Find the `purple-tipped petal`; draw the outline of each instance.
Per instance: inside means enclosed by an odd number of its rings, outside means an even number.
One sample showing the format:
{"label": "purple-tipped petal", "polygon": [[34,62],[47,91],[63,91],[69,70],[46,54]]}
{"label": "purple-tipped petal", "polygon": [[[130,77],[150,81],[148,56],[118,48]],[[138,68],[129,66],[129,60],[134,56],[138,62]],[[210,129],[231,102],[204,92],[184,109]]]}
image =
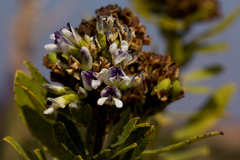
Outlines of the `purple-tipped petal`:
{"label": "purple-tipped petal", "polygon": [[89,71],[82,71],[81,74],[81,76],[83,83],[84,88],[89,91],[92,91],[91,83],[92,79],[92,74],[88,72],[91,72]]}
{"label": "purple-tipped petal", "polygon": [[91,70],[92,68],[92,60],[93,62],[92,57],[89,50],[85,47],[82,47],[80,51],[81,57],[82,70]]}
{"label": "purple-tipped petal", "polygon": [[82,71],[81,74],[82,79],[84,88],[89,91],[92,91],[92,89],[97,89],[101,84],[100,80],[97,77],[96,73],[92,71]]}
{"label": "purple-tipped petal", "polygon": [[117,51],[119,52],[119,55],[115,57],[114,62],[115,66],[116,65],[122,62],[130,61],[132,58],[129,54],[130,53],[124,52],[121,50]]}

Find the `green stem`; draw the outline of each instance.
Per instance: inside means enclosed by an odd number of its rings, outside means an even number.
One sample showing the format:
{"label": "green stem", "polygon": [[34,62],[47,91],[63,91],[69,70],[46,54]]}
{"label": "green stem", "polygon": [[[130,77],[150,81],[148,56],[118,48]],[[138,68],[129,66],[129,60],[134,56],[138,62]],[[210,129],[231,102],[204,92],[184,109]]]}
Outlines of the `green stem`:
{"label": "green stem", "polygon": [[166,152],[183,147],[190,144],[201,140],[204,139],[208,138],[212,136],[218,135],[222,135],[225,133],[221,132],[212,132],[202,135],[197,136],[186,140],[172,145],[159,149],[155,150],[148,150],[144,151],[141,155],[145,155],[158,154]]}

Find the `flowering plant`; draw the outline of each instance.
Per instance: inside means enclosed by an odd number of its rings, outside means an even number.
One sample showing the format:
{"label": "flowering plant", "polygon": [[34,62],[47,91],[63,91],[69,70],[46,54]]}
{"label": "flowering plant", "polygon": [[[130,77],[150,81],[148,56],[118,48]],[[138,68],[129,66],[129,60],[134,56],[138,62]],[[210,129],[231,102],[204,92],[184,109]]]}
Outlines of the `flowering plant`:
{"label": "flowering plant", "polygon": [[[151,43],[152,37],[147,36],[145,26],[141,25],[137,16],[128,13],[132,13],[128,8],[122,9],[115,5],[111,5],[106,8],[102,8],[96,11],[97,13],[96,17],[88,21],[84,20],[78,28],[74,29],[69,22],[68,24],[50,36],[54,43],[43,46],[50,53],[44,56],[44,66],[52,70],[51,75],[51,81],[62,83],[62,86],[50,84],[38,71],[30,62],[25,62],[31,76],[30,77],[21,71],[17,71],[15,78],[15,97],[21,118],[24,122],[35,139],[42,147],[46,151],[56,159],[92,159],[96,160],[105,159],[136,159],[142,155],[157,154],[181,147],[196,141],[216,135],[223,134],[222,132],[214,132],[189,139],[167,147],[151,151],[144,151],[149,143],[153,140],[155,134],[155,130],[154,126],[147,122],[148,118],[162,111],[171,103],[182,98],[186,90],[181,88],[179,80],[179,71],[178,64],[172,61],[169,55],[159,55],[152,52],[142,50],[142,45]],[[24,148],[12,137],[7,137],[3,139],[12,144],[19,153],[26,159],[47,159],[41,149],[37,149],[33,153],[28,151]]]}

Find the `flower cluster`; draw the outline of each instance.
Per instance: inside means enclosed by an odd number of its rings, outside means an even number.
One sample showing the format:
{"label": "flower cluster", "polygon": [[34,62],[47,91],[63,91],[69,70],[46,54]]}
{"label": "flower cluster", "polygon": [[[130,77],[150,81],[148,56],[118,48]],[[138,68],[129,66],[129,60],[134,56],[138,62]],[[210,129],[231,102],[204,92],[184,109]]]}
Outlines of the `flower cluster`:
{"label": "flower cluster", "polygon": [[67,104],[70,108],[77,109],[86,104],[90,104],[91,108],[99,110],[98,106],[105,105],[114,105],[111,111],[114,115],[118,111],[117,117],[125,109],[116,111],[116,108],[120,108],[130,106],[135,116],[149,116],[161,111],[170,103],[183,97],[185,91],[181,89],[181,86],[178,80],[178,65],[172,61],[169,55],[160,55],[150,52],[142,51],[142,45],[151,43],[151,39],[146,33],[146,29],[139,21],[138,17],[134,16],[131,10],[127,8],[122,9],[116,5],[109,5],[96,11],[97,16],[88,21],[84,19],[78,28],[74,29],[69,23],[64,27],[50,36],[54,43],[45,45],[46,50],[50,52],[49,54],[44,56],[44,65],[48,68],[52,69],[51,80],[62,83],[65,87],[54,86],[49,84],[45,84],[45,89],[56,94],[60,95],[60,97],[47,99],[48,109],[43,113],[50,114],[57,108],[64,108]]}
{"label": "flower cluster", "polygon": [[[144,73],[142,73],[138,76],[127,76],[123,70],[128,65],[132,63],[136,60],[136,54],[130,53],[128,49],[129,43],[135,36],[134,31],[126,26],[119,24],[117,20],[111,16],[105,16],[97,15],[97,29],[98,33],[93,38],[86,35],[82,38],[73,28],[69,22],[66,27],[65,27],[51,35],[50,38],[54,40],[54,44],[48,44],[44,46],[47,51],[55,55],[56,56],[50,60],[54,61],[54,58],[57,59],[55,63],[58,69],[65,74],[67,74],[75,79],[77,83],[75,83],[73,89],[49,84],[44,85],[45,89],[56,94],[63,95],[56,98],[47,98],[47,105],[50,107],[43,113],[50,114],[57,108],[64,108],[68,103],[70,108],[77,108],[81,101],[88,97],[88,92],[96,91],[99,92],[97,89],[101,86],[106,86],[99,93],[100,96],[97,102],[98,105],[108,104],[109,105],[114,105],[118,108],[123,107],[123,102],[121,101],[122,95],[121,90],[124,91],[137,86],[144,80]],[[112,63],[106,68],[103,66],[98,73],[94,71],[94,63],[98,62],[101,56]],[[123,34],[128,35],[123,39]],[[77,92],[73,91],[77,89]]]}

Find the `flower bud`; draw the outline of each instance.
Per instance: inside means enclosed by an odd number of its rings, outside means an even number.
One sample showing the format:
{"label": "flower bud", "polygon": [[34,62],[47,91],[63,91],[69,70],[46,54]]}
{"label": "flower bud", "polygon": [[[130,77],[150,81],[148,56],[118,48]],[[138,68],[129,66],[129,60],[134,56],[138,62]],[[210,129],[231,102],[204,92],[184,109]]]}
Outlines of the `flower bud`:
{"label": "flower bud", "polygon": [[70,93],[75,93],[73,90],[67,87],[57,86],[58,85],[46,84],[48,83],[44,84],[41,86],[45,87],[43,88],[50,92],[58,95],[62,95]]}
{"label": "flower bud", "polygon": [[78,95],[80,99],[82,99],[86,98],[88,94],[87,93],[85,89],[81,87],[79,87],[78,91]]}
{"label": "flower bud", "polygon": [[176,79],[173,83],[170,94],[172,98],[173,99],[177,98],[179,95],[182,89],[181,90],[181,85],[179,81],[177,80]]}
{"label": "flower bud", "polygon": [[168,78],[166,78],[162,80],[157,84],[159,85],[156,85],[153,89],[151,93],[151,95],[153,95],[157,92],[160,92],[161,90],[168,91],[170,88],[171,84],[171,80]]}
{"label": "flower bud", "polygon": [[59,107],[61,108],[65,108],[66,105],[74,101],[79,97],[77,96],[79,95],[75,94],[69,93],[71,94],[67,94],[56,98],[47,98],[47,104],[49,107],[48,109],[44,111],[44,114],[52,114],[54,111],[55,110],[59,108]]}

